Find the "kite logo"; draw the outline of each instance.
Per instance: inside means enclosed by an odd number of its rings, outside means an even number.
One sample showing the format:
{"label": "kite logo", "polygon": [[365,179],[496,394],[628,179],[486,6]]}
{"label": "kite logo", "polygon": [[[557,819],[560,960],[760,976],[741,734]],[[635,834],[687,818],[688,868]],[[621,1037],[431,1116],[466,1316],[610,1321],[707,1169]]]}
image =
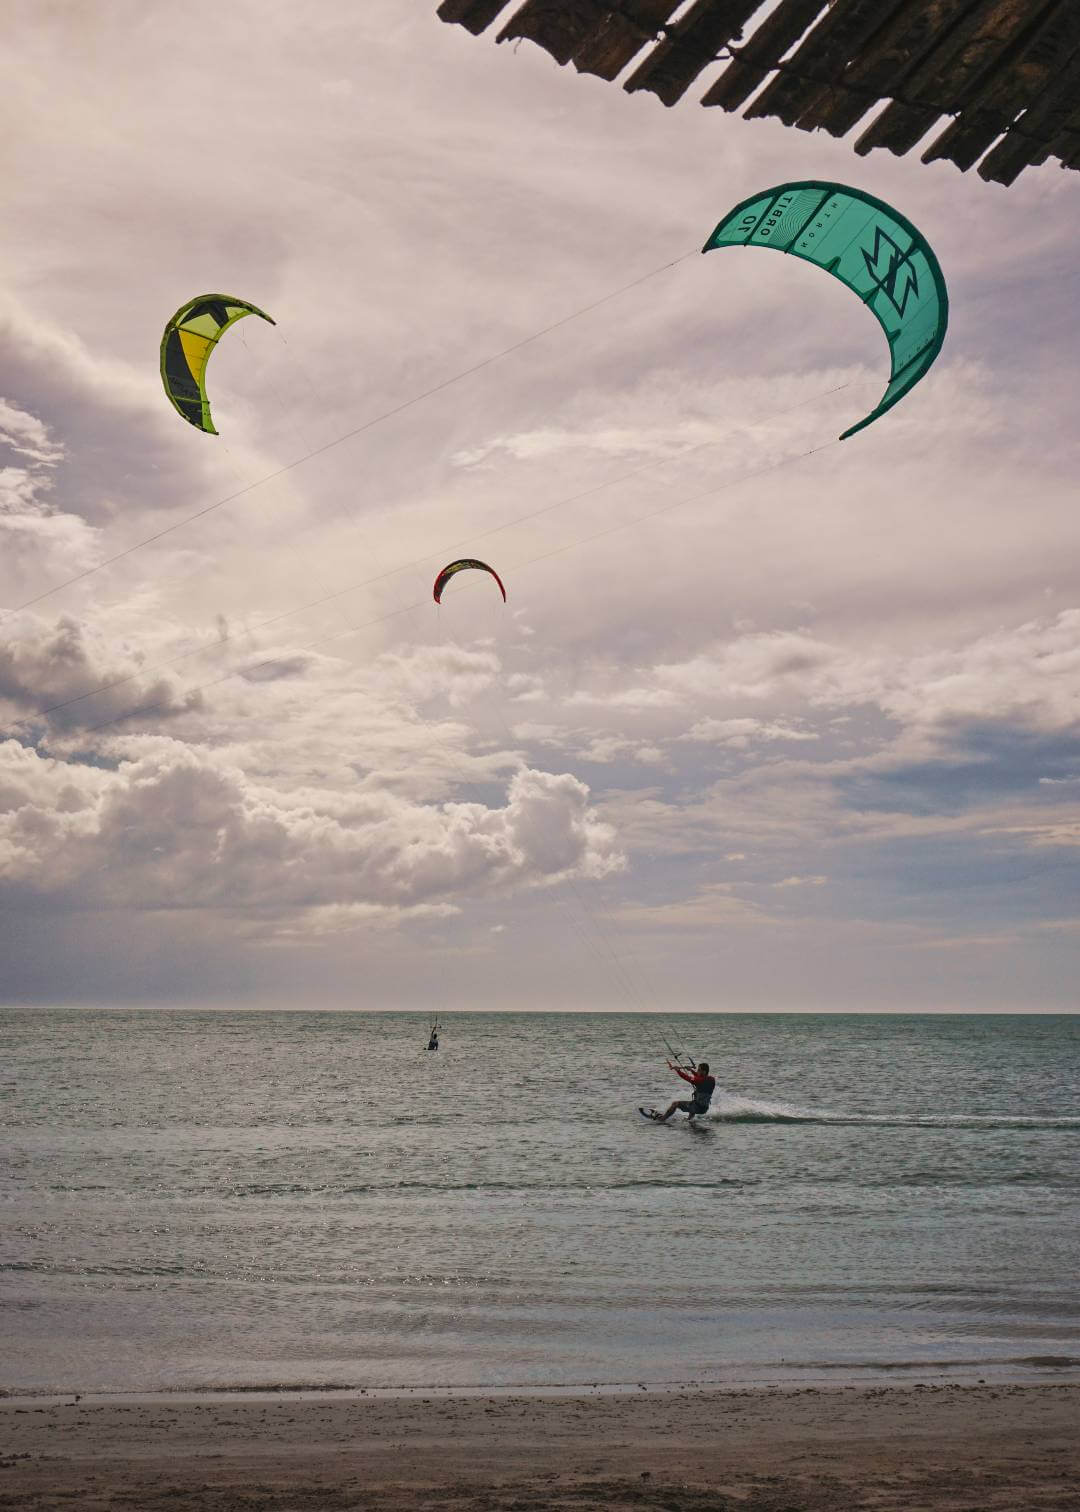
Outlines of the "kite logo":
{"label": "kite logo", "polygon": [[[905,253],[881,228],[877,226],[872,254],[862,247],[865,264],[876,288],[880,289],[896,310],[899,316],[903,317],[910,296],[919,294],[917,272],[911,261],[911,249]],[[887,245],[888,253],[883,252]]]}

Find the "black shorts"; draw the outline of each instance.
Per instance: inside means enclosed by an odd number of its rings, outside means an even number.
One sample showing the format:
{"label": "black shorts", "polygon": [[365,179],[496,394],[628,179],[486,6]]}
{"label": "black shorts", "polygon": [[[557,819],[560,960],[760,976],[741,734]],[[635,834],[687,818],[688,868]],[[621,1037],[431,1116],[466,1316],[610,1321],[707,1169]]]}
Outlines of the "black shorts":
{"label": "black shorts", "polygon": [[690,1116],[702,1116],[708,1112],[708,1105],[703,1105],[693,1101],[688,1100],[677,1102],[677,1108]]}

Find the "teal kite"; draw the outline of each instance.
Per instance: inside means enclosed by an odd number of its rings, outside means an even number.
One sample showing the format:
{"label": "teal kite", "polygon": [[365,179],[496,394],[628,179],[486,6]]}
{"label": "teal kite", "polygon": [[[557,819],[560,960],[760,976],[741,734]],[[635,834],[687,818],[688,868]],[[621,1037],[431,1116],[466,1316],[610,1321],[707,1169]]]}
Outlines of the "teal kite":
{"label": "teal kite", "polygon": [[891,206],[865,193],[836,183],[807,181],[784,184],[758,193],[734,207],[718,225],[701,251],[730,246],[770,247],[817,264],[859,295],[881,324],[890,345],[892,364],[889,384],[875,409],[839,437],[846,439],[882,415],[925,375],[942,347],[948,323],[948,294],[937,258],[919,231]]}
{"label": "teal kite", "polygon": [[244,300],[218,294],[208,294],[189,301],[168,321],[161,343],[161,377],[169,400],[186,421],[207,433],[216,434],[205,386],[205,375],[207,364],[217,342],[228,328],[247,315],[256,315],[272,324],[274,320],[258,307]]}

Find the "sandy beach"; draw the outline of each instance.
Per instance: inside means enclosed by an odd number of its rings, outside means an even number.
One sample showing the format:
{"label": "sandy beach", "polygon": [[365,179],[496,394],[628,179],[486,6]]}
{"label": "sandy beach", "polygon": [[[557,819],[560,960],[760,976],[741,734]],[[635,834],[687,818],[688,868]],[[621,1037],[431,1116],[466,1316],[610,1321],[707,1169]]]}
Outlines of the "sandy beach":
{"label": "sandy beach", "polygon": [[663,1509],[667,1512],[842,1512],[850,1507],[924,1512],[1063,1512],[1080,1507],[1080,1384],[649,1390],[625,1394],[431,1397],[303,1396],[49,1400],[10,1399],[1,1403],[0,1506],[6,1512],[138,1508],[142,1512],[290,1512],[438,1508],[450,1512],[495,1512],[541,1508]]}

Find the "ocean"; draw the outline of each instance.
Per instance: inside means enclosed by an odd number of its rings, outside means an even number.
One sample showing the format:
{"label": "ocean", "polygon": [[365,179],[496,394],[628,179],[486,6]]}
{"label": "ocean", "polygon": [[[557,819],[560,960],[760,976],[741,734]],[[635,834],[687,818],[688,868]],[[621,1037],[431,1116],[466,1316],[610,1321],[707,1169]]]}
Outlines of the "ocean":
{"label": "ocean", "polygon": [[[616,1385],[957,1376],[1062,1378],[1080,1373],[1080,1016],[704,1015],[457,1013],[445,1016],[439,1053],[425,1052],[428,1021],[417,1013],[0,1010],[4,1153],[0,1178],[0,1389],[11,1392]],[[665,1040],[712,1064],[718,1085],[711,1118],[699,1129],[646,1123],[637,1104],[665,1106],[682,1086],[665,1067]]]}

